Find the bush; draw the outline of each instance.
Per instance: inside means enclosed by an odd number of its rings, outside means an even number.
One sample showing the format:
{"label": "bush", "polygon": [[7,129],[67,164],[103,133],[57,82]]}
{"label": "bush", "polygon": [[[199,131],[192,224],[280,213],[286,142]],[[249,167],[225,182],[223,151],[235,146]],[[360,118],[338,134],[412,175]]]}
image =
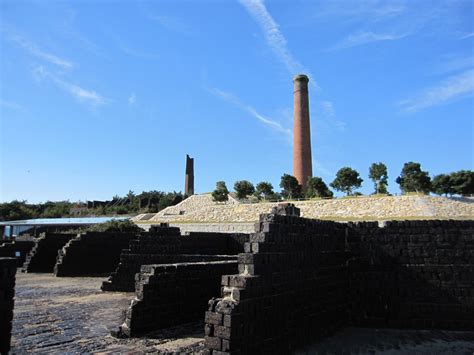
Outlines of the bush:
{"label": "bush", "polygon": [[112,220],[106,222],[94,225],[86,229],[86,231],[105,232],[141,232],[144,230],[130,220]]}

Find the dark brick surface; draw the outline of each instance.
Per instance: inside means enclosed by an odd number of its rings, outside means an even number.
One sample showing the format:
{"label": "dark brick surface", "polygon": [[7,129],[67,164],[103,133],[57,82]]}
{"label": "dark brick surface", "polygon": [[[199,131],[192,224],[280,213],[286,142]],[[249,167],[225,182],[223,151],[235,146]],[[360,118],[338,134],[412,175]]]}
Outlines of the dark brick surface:
{"label": "dark brick surface", "polygon": [[76,234],[69,234],[49,233],[45,232],[40,234],[40,236],[36,241],[36,243],[29,253],[23,265],[22,271],[25,272],[52,273],[57,260],[59,250],[68,242],[73,238],[77,236]]}
{"label": "dark brick surface", "polygon": [[202,262],[235,259],[229,255],[235,255],[243,251],[243,245],[248,239],[248,235],[244,234],[210,233],[193,233],[181,236],[178,228],[159,226],[153,226],[149,233],[142,233],[135,239],[131,240],[128,249],[122,251],[117,269],[112,273],[110,278],[102,284],[102,291],[117,291],[130,292],[135,291],[135,274],[139,273],[142,265],[155,264],[164,264],[190,262]]}
{"label": "dark brick surface", "polygon": [[17,260],[14,258],[8,258],[0,257],[0,331],[0,354],[7,354],[10,349],[12,325],[15,290],[15,279]]}
{"label": "dark brick surface", "polygon": [[110,275],[117,266],[119,262],[122,250],[128,248],[130,241],[137,237],[136,233],[102,232],[87,232],[79,235],[75,238],[70,240],[59,252],[56,265],[54,267],[54,272],[56,276],[87,276]]}
{"label": "dark brick surface", "polygon": [[474,330],[474,221],[417,221],[387,222],[383,229],[371,222],[342,224],[331,222],[304,219],[299,217],[270,214],[261,216],[257,233],[251,235],[243,253],[239,255],[239,275],[225,275],[221,278],[222,298],[211,300],[206,318],[206,344],[212,354],[229,353],[235,354],[288,353],[315,339],[325,337],[342,327],[352,324],[359,326],[428,329],[434,328],[464,330]]}
{"label": "dark brick surface", "polygon": [[[219,292],[219,284],[222,274],[237,271],[237,260],[231,261],[221,261],[152,265],[142,265],[141,272],[136,275],[136,297],[127,312],[125,323],[120,331],[127,336],[134,336],[152,330],[160,329],[196,320],[202,319],[206,310],[209,298]],[[225,329],[221,329],[220,334],[224,335]]]}
{"label": "dark brick surface", "polygon": [[[25,261],[26,258],[31,249],[34,247],[35,243],[34,241],[21,241],[17,240],[15,241],[4,241],[0,246],[0,257],[11,257],[17,259],[17,266],[21,267]],[[16,253],[19,253],[19,256],[16,256]]]}

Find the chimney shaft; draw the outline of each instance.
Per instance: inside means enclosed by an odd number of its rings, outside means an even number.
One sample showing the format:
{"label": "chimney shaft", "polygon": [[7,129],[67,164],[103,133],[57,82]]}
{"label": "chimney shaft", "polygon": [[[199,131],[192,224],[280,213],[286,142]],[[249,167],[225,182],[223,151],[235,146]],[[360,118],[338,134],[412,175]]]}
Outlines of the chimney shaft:
{"label": "chimney shaft", "polygon": [[186,161],[185,182],[185,194],[186,196],[190,196],[194,194],[194,159],[189,157],[189,155],[186,155]]}
{"label": "chimney shaft", "polygon": [[308,83],[309,79],[306,75],[298,75],[293,78],[294,86],[294,139],[293,174],[302,186],[304,191],[306,189],[308,178],[312,177],[312,161],[309,112]]}

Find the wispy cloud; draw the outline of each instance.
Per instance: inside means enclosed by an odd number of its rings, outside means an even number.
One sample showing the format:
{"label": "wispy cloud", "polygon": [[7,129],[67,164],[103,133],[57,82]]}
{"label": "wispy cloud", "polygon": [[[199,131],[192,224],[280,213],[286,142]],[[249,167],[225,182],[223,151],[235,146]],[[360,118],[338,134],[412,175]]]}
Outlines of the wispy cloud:
{"label": "wispy cloud", "polygon": [[435,71],[436,74],[440,74],[458,71],[464,70],[468,68],[474,68],[474,58],[472,55],[454,54],[447,54],[439,57],[439,63],[437,63]]}
{"label": "wispy cloud", "polygon": [[169,30],[183,34],[190,34],[190,32],[188,28],[185,23],[178,18],[169,16],[157,15],[152,14],[148,14],[147,17],[160,25],[165,28]]}
{"label": "wispy cloud", "polygon": [[328,49],[330,51],[335,50],[346,49],[352,47],[363,45],[375,42],[386,41],[392,41],[404,38],[409,34],[390,34],[376,33],[368,31],[368,32],[359,32],[348,36],[334,46]]}
{"label": "wispy cloud", "polygon": [[368,20],[377,21],[403,14],[407,9],[404,3],[393,3],[388,4],[387,2],[375,0],[352,2],[349,7],[347,0],[338,1],[323,2],[323,7],[317,11],[316,16],[321,17],[332,16],[343,17],[351,19],[367,21]]}
{"label": "wispy cloud", "polygon": [[128,101],[128,102],[130,106],[135,104],[136,102],[136,97],[135,93],[133,93],[129,96]]}
{"label": "wispy cloud", "polygon": [[344,131],[346,128],[347,124],[341,120],[337,119],[335,110],[332,102],[330,101],[324,101],[324,100],[319,102],[319,105],[321,109],[322,114],[319,118],[327,121],[330,125],[335,127],[339,130]]}
{"label": "wispy cloud", "polygon": [[287,46],[287,41],[279,28],[279,26],[268,11],[263,1],[264,0],[240,0],[240,2],[253,18],[254,18],[261,28],[264,34],[267,45],[271,48],[276,55],[283,63],[292,75],[303,72],[311,76],[307,69],[293,57]]}
{"label": "wispy cloud", "polygon": [[242,102],[238,97],[231,93],[223,91],[217,88],[210,88],[209,91],[216,96],[228,102],[245,111],[252,116],[270,128],[276,131],[284,134],[288,137],[292,138],[292,130],[285,128],[278,122],[262,115],[258,113],[256,109]]}
{"label": "wispy cloud", "polygon": [[46,70],[42,66],[38,66],[34,68],[33,73],[34,77],[38,80],[48,79],[52,82],[59,88],[68,93],[80,102],[90,104],[95,107],[99,105],[105,104],[107,100],[101,95],[95,91],[88,89],[82,87],[73,83],[66,81],[51,73]]}
{"label": "wispy cloud", "polygon": [[461,39],[465,39],[474,37],[474,32],[470,32],[472,33],[469,33],[459,38]]}
{"label": "wispy cloud", "polygon": [[8,37],[8,38],[19,46],[24,49],[32,55],[42,60],[47,62],[58,66],[64,69],[73,69],[73,63],[66,59],[60,57],[51,53],[49,53],[41,49],[35,44],[20,35],[15,34]]}
{"label": "wispy cloud", "polygon": [[404,112],[416,112],[420,110],[434,106],[436,106],[451,102],[455,100],[471,96],[474,94],[474,69],[466,71],[461,74],[449,77],[438,85],[427,89],[416,97],[412,99],[404,100],[399,104]]}
{"label": "wispy cloud", "polygon": [[23,106],[20,105],[16,103],[9,101],[5,101],[7,100],[0,99],[0,106],[5,108],[13,110],[20,111],[24,109]]}

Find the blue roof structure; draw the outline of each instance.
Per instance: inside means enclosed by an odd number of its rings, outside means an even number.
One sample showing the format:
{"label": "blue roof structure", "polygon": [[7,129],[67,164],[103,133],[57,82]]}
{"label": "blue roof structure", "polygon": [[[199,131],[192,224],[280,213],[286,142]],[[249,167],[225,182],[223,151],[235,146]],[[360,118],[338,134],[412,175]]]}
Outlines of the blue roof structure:
{"label": "blue roof structure", "polygon": [[10,221],[4,221],[0,222],[0,226],[26,226],[57,225],[78,225],[83,224],[85,225],[101,223],[113,220],[126,220],[131,217],[81,217],[79,218],[45,218],[33,219]]}

